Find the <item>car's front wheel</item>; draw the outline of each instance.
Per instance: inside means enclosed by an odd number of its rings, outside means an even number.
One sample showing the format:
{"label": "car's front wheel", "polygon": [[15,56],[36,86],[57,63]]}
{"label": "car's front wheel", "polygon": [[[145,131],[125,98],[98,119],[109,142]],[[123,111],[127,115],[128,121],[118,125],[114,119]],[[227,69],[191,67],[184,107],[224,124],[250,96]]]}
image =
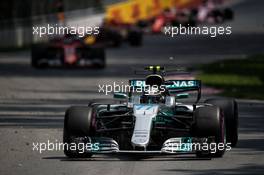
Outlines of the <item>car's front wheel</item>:
{"label": "car's front wheel", "polygon": [[[193,128],[195,136],[203,138],[204,137],[209,139],[205,143],[200,143],[201,145],[200,150],[196,150],[196,153],[197,157],[221,157],[224,155],[226,146],[226,131],[224,114],[220,108],[219,107],[211,106],[204,106],[206,107],[201,107],[196,109],[194,113],[195,121],[194,128]],[[212,137],[213,139],[212,141],[208,138]]]}
{"label": "car's front wheel", "polygon": [[90,157],[93,155],[89,152],[85,151],[83,147],[79,146],[83,144],[91,143],[90,138],[90,136],[93,136],[93,108],[89,107],[84,107],[74,106],[76,107],[71,107],[66,111],[65,116],[64,123],[63,138],[64,148],[64,152],[66,156],[72,158],[77,158]]}
{"label": "car's front wheel", "polygon": [[204,102],[210,104],[217,106],[223,110],[226,121],[226,126],[227,142],[232,144],[230,145],[234,148],[237,144],[238,140],[238,106],[237,102],[233,99],[231,98],[217,98],[213,99],[209,99]]}

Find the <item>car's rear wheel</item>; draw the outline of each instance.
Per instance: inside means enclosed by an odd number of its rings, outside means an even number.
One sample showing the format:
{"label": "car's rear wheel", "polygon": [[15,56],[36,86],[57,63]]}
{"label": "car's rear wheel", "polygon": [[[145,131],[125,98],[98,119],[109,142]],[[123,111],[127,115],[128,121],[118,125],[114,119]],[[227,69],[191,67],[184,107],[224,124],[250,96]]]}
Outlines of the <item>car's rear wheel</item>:
{"label": "car's rear wheel", "polygon": [[44,56],[45,56],[47,50],[44,46],[37,44],[36,45],[32,45],[31,50],[31,66],[35,68],[43,68],[47,67],[47,64],[43,63],[40,62],[40,59]]}
{"label": "car's rear wheel", "polygon": [[131,46],[137,46],[135,47],[140,46],[142,45],[143,37],[142,32],[140,31],[134,30],[136,31],[129,31],[128,39],[129,43]]}
{"label": "car's rear wheel", "polygon": [[97,69],[98,68],[102,69],[106,67],[105,51],[104,48],[96,48],[93,50],[94,54],[93,55],[94,59],[98,59],[98,61],[94,63],[94,65]]}
{"label": "car's rear wheel", "polygon": [[70,145],[75,144],[75,145],[80,143],[84,144],[89,143],[90,139],[90,136],[93,136],[94,132],[93,122],[93,108],[89,107],[82,107],[74,106],[76,107],[71,107],[67,110],[65,114],[64,125],[63,136],[64,148],[64,152],[67,157],[74,158],[87,157],[91,157],[92,155],[91,153],[83,150],[79,150],[79,148],[77,145],[76,149],[71,149]]}
{"label": "car's rear wheel", "polygon": [[203,149],[207,147],[201,146],[201,150],[196,150],[196,153],[197,157],[221,157],[224,155],[225,151],[226,144],[225,121],[224,115],[220,108],[219,107],[211,106],[204,106],[206,107],[201,107],[196,109],[194,115],[195,119],[195,123],[193,129],[194,129],[194,133],[193,134],[198,137],[213,137],[215,141],[208,141],[204,143],[201,143],[202,145],[207,144],[208,148],[207,150]]}
{"label": "car's rear wheel", "polygon": [[111,41],[112,45],[110,46],[115,47],[120,47],[122,43],[122,39],[123,40],[121,35],[119,34],[114,34],[111,39]]}
{"label": "car's rear wheel", "polygon": [[231,146],[234,147],[237,145],[238,139],[238,105],[236,101],[234,99],[230,98],[226,98],[222,99],[221,98],[219,99],[209,99],[204,102],[212,105],[220,107],[223,110],[226,122],[226,131],[227,143],[231,143]]}
{"label": "car's rear wheel", "polygon": [[225,20],[233,20],[234,18],[234,12],[229,8],[227,8],[223,10]]}

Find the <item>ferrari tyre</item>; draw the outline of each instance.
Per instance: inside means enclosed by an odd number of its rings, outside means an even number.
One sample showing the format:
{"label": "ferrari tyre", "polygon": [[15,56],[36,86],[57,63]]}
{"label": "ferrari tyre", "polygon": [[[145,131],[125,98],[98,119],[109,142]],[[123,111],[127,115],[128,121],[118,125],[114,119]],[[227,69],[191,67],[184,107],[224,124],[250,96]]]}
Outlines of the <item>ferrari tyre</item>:
{"label": "ferrari tyre", "polygon": [[40,45],[32,45],[31,50],[31,66],[35,68],[43,68],[47,66],[46,64],[41,64],[40,61],[41,57],[43,57],[46,53],[45,54],[46,50],[46,49]]}
{"label": "ferrari tyre", "polygon": [[95,59],[99,59],[100,61],[97,63],[95,63],[95,66],[98,68],[102,69],[106,67],[106,65],[105,52],[104,48],[96,48],[94,51],[94,57]]}
{"label": "ferrari tyre", "polygon": [[122,43],[122,37],[119,35],[118,35],[114,38],[113,38],[112,42],[112,46],[115,47],[120,47]]}
{"label": "ferrari tyre", "polygon": [[142,44],[143,37],[142,32],[138,31],[131,31],[129,32],[128,41],[131,46],[141,46]]}
{"label": "ferrari tyre", "polygon": [[234,12],[229,8],[227,8],[223,10],[223,12],[225,20],[233,20],[234,18]]}

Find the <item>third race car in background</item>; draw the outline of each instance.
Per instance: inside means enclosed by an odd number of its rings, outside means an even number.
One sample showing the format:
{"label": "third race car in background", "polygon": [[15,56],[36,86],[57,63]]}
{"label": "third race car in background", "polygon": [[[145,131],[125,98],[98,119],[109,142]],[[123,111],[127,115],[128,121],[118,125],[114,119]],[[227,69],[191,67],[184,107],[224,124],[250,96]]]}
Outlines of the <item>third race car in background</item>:
{"label": "third race car in background", "polygon": [[151,31],[155,33],[160,33],[162,30],[164,26],[177,26],[181,25],[183,26],[190,27],[200,25],[215,24],[222,23],[228,21],[233,20],[234,16],[234,14],[233,10],[229,8],[224,8],[220,6],[222,5],[213,0],[204,0],[199,6],[195,7],[182,9],[172,8],[165,9],[164,12],[159,15],[154,19],[152,23],[148,23],[151,25]]}
{"label": "third race car in background", "polygon": [[219,4],[219,1],[213,0],[204,0],[201,5],[194,9],[191,10],[194,12],[192,12],[195,17],[198,24],[209,23],[209,24],[213,24],[222,23],[234,19],[234,13],[232,9],[224,7],[226,8],[221,7],[221,4]]}
{"label": "third race car in background", "polygon": [[119,22],[115,20],[109,20],[111,21],[104,20],[100,28],[100,32],[99,35],[96,36],[96,40],[99,42],[105,43],[106,46],[110,46],[117,47],[121,46],[123,43],[127,43],[132,46],[137,47],[142,45],[143,39],[143,32],[141,28],[135,25],[120,23]]}

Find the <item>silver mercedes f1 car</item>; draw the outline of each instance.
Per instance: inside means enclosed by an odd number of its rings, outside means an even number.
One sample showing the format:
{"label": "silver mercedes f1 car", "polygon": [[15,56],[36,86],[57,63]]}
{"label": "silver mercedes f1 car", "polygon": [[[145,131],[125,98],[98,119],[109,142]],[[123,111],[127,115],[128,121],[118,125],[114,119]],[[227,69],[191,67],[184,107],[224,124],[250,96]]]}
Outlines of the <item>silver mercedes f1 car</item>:
{"label": "silver mercedes f1 car", "polygon": [[[114,98],[118,101],[114,102],[91,102],[86,106],[75,106],[68,108],[65,114],[63,139],[64,145],[64,152],[67,157],[73,158],[90,157],[95,154],[105,153],[117,153],[168,154],[191,153],[195,154],[199,157],[222,157],[226,151],[237,145],[238,137],[238,107],[237,103],[234,99],[226,98],[221,98],[207,99],[203,103],[199,102],[201,97],[201,81],[197,80],[165,80],[165,76],[170,72],[163,67],[157,66],[149,66],[143,71],[148,74],[142,79],[135,79],[129,80],[129,92],[114,92]],[[194,102],[183,102],[192,95],[194,98]]]}

